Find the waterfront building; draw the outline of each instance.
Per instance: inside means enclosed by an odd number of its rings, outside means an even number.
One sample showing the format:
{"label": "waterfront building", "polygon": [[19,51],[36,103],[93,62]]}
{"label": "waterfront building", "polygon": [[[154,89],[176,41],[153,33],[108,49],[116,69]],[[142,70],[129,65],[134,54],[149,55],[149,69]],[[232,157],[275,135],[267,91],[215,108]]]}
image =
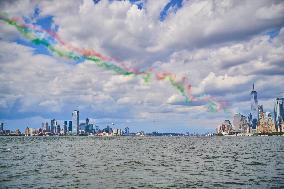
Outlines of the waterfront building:
{"label": "waterfront building", "polygon": [[248,133],[250,132],[250,128],[249,128],[250,126],[246,117],[246,116],[243,115],[239,113],[238,113],[234,115],[233,120],[233,131],[237,133]]}
{"label": "waterfront building", "polygon": [[0,124],[0,132],[3,132],[4,130],[4,123],[2,121]]}
{"label": "waterfront building", "polygon": [[251,114],[252,118],[251,121],[252,129],[255,130],[256,130],[258,119],[258,106],[257,93],[254,88],[254,84],[253,83],[253,88],[251,92]]}
{"label": "waterfront building", "polygon": [[84,129],[87,134],[88,132],[89,134],[90,130],[89,118],[86,118],[85,127]]}
{"label": "waterfront building", "polygon": [[126,127],[124,130],[124,135],[129,135],[129,127]]}
{"label": "waterfront building", "polygon": [[57,120],[53,119],[51,121],[50,132],[53,133],[54,133],[56,121]]}
{"label": "waterfront building", "polygon": [[270,133],[276,132],[275,124],[273,118],[272,119],[272,114],[269,112],[267,112],[266,115],[266,121],[269,134]]}
{"label": "waterfront building", "polygon": [[50,129],[47,121],[45,124],[45,130],[46,132],[50,132]]}
{"label": "waterfront building", "polygon": [[122,134],[122,130],[120,129],[113,129],[112,131],[112,135],[115,136],[121,136]]}
{"label": "waterfront building", "polygon": [[72,132],[72,121],[69,121],[68,126],[68,132]]}
{"label": "waterfront building", "polygon": [[263,107],[262,105],[258,107],[258,121],[257,132],[260,133],[268,133],[268,130],[266,122],[265,115],[263,111]]}
{"label": "waterfront building", "polygon": [[89,125],[89,118],[86,118],[86,125]]}
{"label": "waterfront building", "polygon": [[64,136],[66,134],[68,130],[67,125],[68,122],[66,121],[64,121],[63,132]]}
{"label": "waterfront building", "polygon": [[284,121],[284,98],[277,98],[275,102],[274,111],[274,119],[277,132],[284,132],[284,130],[282,130],[282,124]]}
{"label": "waterfront building", "polygon": [[21,134],[20,130],[18,129],[16,129],[15,134],[15,135],[20,136]]}
{"label": "waterfront building", "polygon": [[217,132],[218,133],[225,135],[226,135],[230,134],[233,130],[230,120],[224,120],[224,122],[218,127]]}
{"label": "waterfront building", "polygon": [[72,123],[73,121],[72,130],[72,134],[77,135],[79,134],[79,112],[78,110],[74,110],[72,113]]}
{"label": "waterfront building", "polygon": [[61,131],[61,128],[59,124],[58,124],[56,128],[56,134],[58,134],[59,135]]}
{"label": "waterfront building", "polygon": [[30,136],[31,134],[30,135],[30,130],[28,126],[25,130],[25,136]]}

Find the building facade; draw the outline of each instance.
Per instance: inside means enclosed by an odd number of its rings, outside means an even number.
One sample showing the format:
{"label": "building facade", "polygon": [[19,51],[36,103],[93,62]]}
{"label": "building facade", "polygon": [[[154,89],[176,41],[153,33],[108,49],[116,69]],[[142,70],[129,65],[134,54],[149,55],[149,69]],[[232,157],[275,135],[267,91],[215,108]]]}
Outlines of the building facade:
{"label": "building facade", "polygon": [[274,111],[274,119],[277,132],[284,132],[282,128],[282,124],[284,121],[284,98],[277,98],[275,102]]}
{"label": "building facade", "polygon": [[73,121],[72,128],[72,134],[77,135],[79,134],[79,112],[78,110],[74,110],[72,113],[72,123]]}
{"label": "building facade", "polygon": [[258,118],[258,106],[257,93],[254,88],[254,84],[253,83],[253,88],[251,92],[251,121],[252,129],[255,130],[256,130],[257,126]]}

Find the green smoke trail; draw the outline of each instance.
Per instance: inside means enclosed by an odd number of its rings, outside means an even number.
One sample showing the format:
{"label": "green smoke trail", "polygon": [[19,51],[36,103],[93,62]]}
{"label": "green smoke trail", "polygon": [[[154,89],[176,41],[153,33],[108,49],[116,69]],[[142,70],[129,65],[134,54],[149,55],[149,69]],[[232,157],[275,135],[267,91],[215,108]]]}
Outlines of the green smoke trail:
{"label": "green smoke trail", "polygon": [[[64,45],[62,46],[56,46],[51,43],[47,38],[42,37],[38,37],[37,33],[45,34],[53,38],[53,40],[58,44],[58,39],[53,36],[49,35],[49,33],[44,30],[39,30],[36,28],[26,24],[21,24],[18,20],[10,19],[5,16],[0,14],[0,21],[1,21],[16,28],[22,35],[36,45],[41,45],[45,47],[52,53],[57,56],[69,59],[76,61],[83,60],[87,60],[91,61],[97,65],[97,66],[102,68],[106,70],[110,70],[119,75],[130,76],[139,76],[143,79],[145,83],[149,83],[151,79],[159,73],[152,70],[144,72],[138,72],[130,71],[131,69],[124,68],[117,65],[111,62],[104,61],[100,57],[86,54],[78,52],[70,51],[64,49]],[[181,95],[185,97],[185,102],[189,102],[194,100],[191,95],[192,94],[187,94],[186,88],[188,84],[184,81],[181,82],[177,81],[175,77],[171,74],[167,74],[158,80],[167,80],[173,87],[177,89]],[[208,110],[211,111],[218,112],[219,102],[215,101],[211,98],[208,102]],[[194,99],[202,100],[203,99],[198,97]]]}

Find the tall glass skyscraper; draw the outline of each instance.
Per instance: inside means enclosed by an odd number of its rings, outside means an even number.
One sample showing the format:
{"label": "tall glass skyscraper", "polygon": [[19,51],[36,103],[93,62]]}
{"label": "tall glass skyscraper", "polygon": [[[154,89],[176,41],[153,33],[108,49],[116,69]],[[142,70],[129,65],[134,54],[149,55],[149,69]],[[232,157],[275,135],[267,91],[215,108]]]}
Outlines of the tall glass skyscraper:
{"label": "tall glass skyscraper", "polygon": [[252,129],[256,129],[257,125],[258,117],[258,106],[257,93],[254,89],[254,85],[253,83],[253,88],[251,92],[251,108],[252,124]]}
{"label": "tall glass skyscraper", "polygon": [[284,120],[284,98],[277,98],[275,103],[274,110],[274,117],[276,130],[279,132],[283,132],[281,126],[281,124]]}
{"label": "tall glass skyscraper", "polygon": [[68,128],[68,132],[72,132],[72,121],[69,121]]}
{"label": "tall glass skyscraper", "polygon": [[73,121],[72,130],[72,134],[78,135],[79,133],[79,112],[78,110],[74,110],[72,113],[72,123]]}
{"label": "tall glass skyscraper", "polygon": [[56,125],[56,121],[57,120],[53,119],[51,121],[50,131],[51,133],[55,133],[54,130],[55,132]]}

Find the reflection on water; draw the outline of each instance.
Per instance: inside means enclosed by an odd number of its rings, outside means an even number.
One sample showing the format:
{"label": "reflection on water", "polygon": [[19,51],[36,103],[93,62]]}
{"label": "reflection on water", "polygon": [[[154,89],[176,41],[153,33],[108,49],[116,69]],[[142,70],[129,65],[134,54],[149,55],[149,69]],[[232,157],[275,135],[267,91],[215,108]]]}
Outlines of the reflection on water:
{"label": "reflection on water", "polygon": [[132,188],[240,188],[259,188],[284,187],[284,137],[214,137],[210,138],[180,137],[116,137],[112,138],[82,137],[0,137],[0,188]]}

